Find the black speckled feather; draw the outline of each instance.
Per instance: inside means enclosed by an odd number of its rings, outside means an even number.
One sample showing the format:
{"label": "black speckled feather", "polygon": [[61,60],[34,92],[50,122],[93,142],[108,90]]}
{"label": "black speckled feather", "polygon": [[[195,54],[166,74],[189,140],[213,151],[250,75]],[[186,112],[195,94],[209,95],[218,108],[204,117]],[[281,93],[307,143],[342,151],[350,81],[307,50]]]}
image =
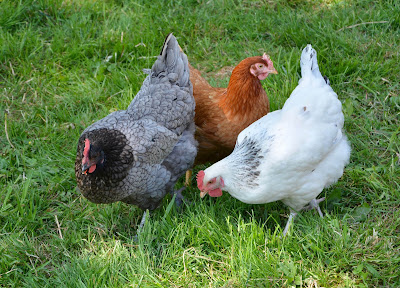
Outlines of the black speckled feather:
{"label": "black speckled feather", "polygon": [[234,149],[235,156],[233,159],[241,162],[236,164],[235,175],[238,179],[242,179],[241,184],[251,187],[255,187],[259,184],[255,181],[260,174],[260,164],[263,159],[265,154],[268,153],[268,149],[263,152],[261,147],[259,146],[260,144],[255,140],[246,136],[240,143],[237,143]]}
{"label": "black speckled feather", "polygon": [[[114,202],[115,195],[112,191],[122,185],[129,171],[132,167],[134,161],[133,150],[128,144],[126,136],[119,131],[114,129],[101,128],[82,134],[79,140],[75,165],[75,173],[78,186],[87,199],[95,203],[107,203]],[[83,174],[82,169],[82,155],[84,147],[84,143],[85,139],[89,139],[92,146],[101,148],[104,152],[105,156],[105,160],[102,165],[98,165],[96,170],[92,173]]]}

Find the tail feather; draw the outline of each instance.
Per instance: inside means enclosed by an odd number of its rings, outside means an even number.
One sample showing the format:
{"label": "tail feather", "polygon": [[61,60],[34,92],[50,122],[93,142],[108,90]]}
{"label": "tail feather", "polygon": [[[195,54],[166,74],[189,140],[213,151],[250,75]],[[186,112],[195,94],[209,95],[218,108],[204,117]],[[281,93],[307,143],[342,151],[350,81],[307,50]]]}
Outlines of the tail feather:
{"label": "tail feather", "polygon": [[319,70],[317,59],[317,52],[312,48],[311,44],[309,44],[303,49],[300,61],[301,70],[302,78],[312,77],[320,79],[324,79],[323,78]]}
{"label": "tail feather", "polygon": [[171,83],[173,83],[181,87],[185,87],[190,85],[189,78],[189,69],[187,57],[182,51],[175,37],[170,33],[166,38],[160,53],[152,68],[152,75],[158,76],[165,73],[166,74],[162,76],[167,76]]}
{"label": "tail feather", "polygon": [[154,63],[140,90],[132,101],[127,110],[132,120],[145,119],[150,119],[165,127],[180,136],[187,127],[193,121],[195,105],[195,101],[193,97],[193,88],[190,79],[190,75],[187,57],[184,53],[180,51],[179,45],[175,37],[170,33],[165,41],[160,54]]}
{"label": "tail feather", "polygon": [[173,35],[172,31],[171,33],[168,34],[165,39],[161,50],[160,55],[161,57],[164,53],[165,55],[166,47],[167,49],[167,44]]}

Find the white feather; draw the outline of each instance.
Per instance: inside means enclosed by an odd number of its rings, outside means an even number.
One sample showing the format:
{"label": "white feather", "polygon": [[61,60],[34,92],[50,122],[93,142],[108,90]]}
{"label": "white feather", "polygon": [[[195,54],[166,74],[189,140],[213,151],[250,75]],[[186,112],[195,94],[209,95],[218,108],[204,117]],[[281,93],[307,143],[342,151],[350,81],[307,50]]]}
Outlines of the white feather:
{"label": "white feather", "polygon": [[[335,182],[342,176],[344,168],[350,158],[350,147],[343,131],[344,118],[337,95],[320,74],[316,60],[316,53],[309,44],[303,51],[301,60],[302,76],[298,85],[284,105],[282,109],[268,114],[251,125],[239,134],[235,150],[229,156],[205,170],[206,179],[211,179],[218,176],[222,177],[225,185],[223,189],[239,200],[249,204],[266,203],[280,200],[296,211],[300,210],[312,200],[316,198],[323,188]],[[257,147],[261,148],[258,168],[260,174],[252,180],[252,185],[247,185],[248,179],[239,178],[243,169],[252,169],[243,158],[243,143],[250,140],[255,142]]]}

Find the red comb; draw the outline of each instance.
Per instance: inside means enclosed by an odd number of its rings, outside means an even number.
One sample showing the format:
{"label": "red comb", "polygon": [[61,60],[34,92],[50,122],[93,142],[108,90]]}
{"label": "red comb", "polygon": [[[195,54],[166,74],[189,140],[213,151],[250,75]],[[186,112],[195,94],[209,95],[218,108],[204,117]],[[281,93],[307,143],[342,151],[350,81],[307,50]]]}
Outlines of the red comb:
{"label": "red comb", "polygon": [[88,157],[89,155],[88,156],[90,148],[90,143],[89,139],[85,139],[85,144],[83,154],[84,157]]}
{"label": "red comb", "polygon": [[197,183],[198,189],[202,191],[204,187],[203,186],[203,182],[205,174],[206,173],[202,170],[198,172],[197,177]]}
{"label": "red comb", "polygon": [[265,53],[264,53],[262,57],[262,59],[266,62],[267,62],[268,65],[273,65],[273,63],[270,58],[270,56]]}

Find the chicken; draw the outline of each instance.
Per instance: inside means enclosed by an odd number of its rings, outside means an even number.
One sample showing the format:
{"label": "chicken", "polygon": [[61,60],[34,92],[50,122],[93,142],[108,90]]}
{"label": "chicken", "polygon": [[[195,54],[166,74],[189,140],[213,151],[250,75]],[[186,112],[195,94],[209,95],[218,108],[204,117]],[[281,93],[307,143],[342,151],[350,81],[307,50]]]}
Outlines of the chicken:
{"label": "chicken", "polygon": [[[269,101],[266,93],[261,84],[260,80],[264,80],[269,74],[277,74],[277,70],[274,68],[273,64],[268,55],[264,54],[263,56],[252,57],[244,59],[234,68],[227,88],[217,88],[213,87],[202,77],[200,72],[189,64],[190,70],[190,79],[193,85],[193,92],[196,103],[196,112],[195,116],[196,130],[195,138],[199,143],[197,158],[195,160],[195,165],[202,164],[210,162],[214,163],[229,155],[233,150],[238,134],[252,123],[267,114],[270,108]],[[186,178],[186,182],[188,185],[191,173],[187,173]]]}
{"label": "chicken", "polygon": [[[190,80],[188,63],[186,55],[180,51],[177,39],[170,33],[165,41],[161,52],[145,79],[141,88],[126,110],[117,111],[96,122],[84,130],[79,139],[75,165],[75,174],[79,190],[89,200],[95,203],[110,203],[118,201],[136,205],[145,211],[142,220],[143,225],[147,209],[152,210],[156,208],[167,193],[172,191],[177,180],[188,169],[192,167],[197,151],[197,143],[194,138],[195,127],[194,120],[195,103]],[[181,200],[181,191],[177,191],[177,203]]]}
{"label": "chicken", "polygon": [[286,234],[292,221],[298,212],[306,208],[315,208],[322,218],[323,214],[317,204],[325,199],[315,199],[324,188],[334,183],[342,176],[345,165],[349,162],[350,152],[350,146],[343,131],[344,117],[337,95],[322,76],[318,68],[316,52],[309,44],[303,50],[300,62],[302,76],[298,85],[287,100],[282,109],[270,113],[254,123],[239,134],[234,151],[227,157],[197,174],[197,184],[203,198],[207,193],[212,197],[218,197],[222,195],[222,190],[226,191],[234,197],[243,202],[250,204],[261,204],[280,200],[290,208],[290,217],[282,234]]}
{"label": "chicken", "polygon": [[252,57],[244,59],[234,68],[227,88],[215,88],[209,85],[206,80],[202,77],[199,71],[190,66],[190,78],[193,85],[193,93],[196,103],[196,113],[195,117],[196,129],[196,139],[199,143],[198,153],[195,160],[195,165],[210,162],[214,163],[230,154],[233,150],[238,134],[252,123],[268,113],[270,107],[267,95],[261,84],[260,80],[264,80],[269,74],[278,74],[272,63],[268,55],[264,54],[263,56]]}

